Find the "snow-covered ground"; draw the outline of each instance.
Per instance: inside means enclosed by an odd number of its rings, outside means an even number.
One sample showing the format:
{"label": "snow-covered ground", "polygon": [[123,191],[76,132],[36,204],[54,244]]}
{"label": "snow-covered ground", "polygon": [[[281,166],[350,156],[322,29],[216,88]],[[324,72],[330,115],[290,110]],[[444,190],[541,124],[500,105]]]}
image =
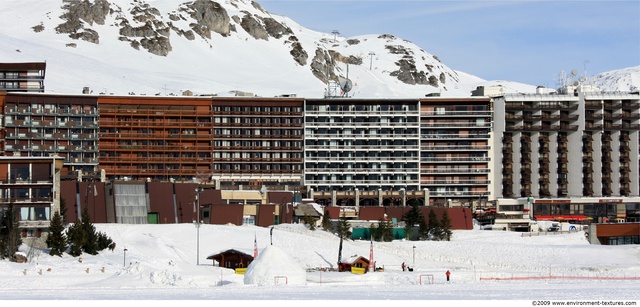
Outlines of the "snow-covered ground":
{"label": "snow-covered ground", "polygon": [[[363,275],[344,272],[312,271],[311,268],[336,268],[339,240],[335,235],[321,230],[310,231],[302,225],[277,225],[270,236],[270,228],[252,226],[202,225],[199,231],[191,224],[151,225],[95,224],[96,228],[111,237],[116,243],[115,251],[105,250],[95,256],[83,255],[81,260],[67,255],[63,257],[49,256],[46,251],[22,246],[21,251],[30,255],[30,262],[24,263],[0,262],[0,300],[95,300],[98,304],[116,300],[193,300],[202,303],[208,300],[280,300],[285,302],[337,300],[341,301],[416,300],[447,302],[451,300],[491,302],[524,302],[530,307],[533,300],[625,301],[640,302],[640,245],[613,246],[589,245],[582,232],[525,237],[520,233],[484,230],[456,230],[450,242],[398,240],[391,242],[345,241],[342,252],[344,258],[359,255],[368,259],[372,245],[376,267],[384,267],[384,272],[367,273]],[[259,254],[244,276],[214,265],[208,256],[232,248],[253,255],[255,242]],[[266,274],[289,274],[290,284]],[[401,262],[414,268],[413,272],[402,272]],[[451,282],[446,282],[446,270],[452,271]],[[306,281],[292,282],[303,275]]]}

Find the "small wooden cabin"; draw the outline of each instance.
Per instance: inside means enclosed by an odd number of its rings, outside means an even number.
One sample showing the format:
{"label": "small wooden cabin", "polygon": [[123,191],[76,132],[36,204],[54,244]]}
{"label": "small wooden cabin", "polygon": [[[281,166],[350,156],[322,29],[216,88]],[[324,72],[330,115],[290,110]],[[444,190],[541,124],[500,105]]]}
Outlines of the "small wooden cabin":
{"label": "small wooden cabin", "polygon": [[246,268],[254,260],[253,256],[237,250],[233,249],[229,249],[220,253],[211,255],[206,258],[212,260],[214,266],[216,261],[218,262],[220,267],[228,268],[232,269],[241,268]]}
{"label": "small wooden cabin", "polygon": [[359,255],[358,257],[357,255],[342,260],[342,261],[339,267],[339,271],[351,271],[352,267],[362,268],[367,272],[368,272],[370,260]]}

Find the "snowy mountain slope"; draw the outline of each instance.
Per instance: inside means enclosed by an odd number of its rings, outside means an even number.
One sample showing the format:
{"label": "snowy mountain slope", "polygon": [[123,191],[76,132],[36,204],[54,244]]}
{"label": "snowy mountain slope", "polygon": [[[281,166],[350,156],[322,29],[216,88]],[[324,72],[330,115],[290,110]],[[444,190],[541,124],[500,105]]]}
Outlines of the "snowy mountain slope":
{"label": "snowy mountain slope", "polygon": [[502,85],[510,92],[535,92],[535,86],[506,81],[489,81],[449,68],[434,55],[407,41],[389,34],[366,35],[347,38],[337,35],[309,30],[287,17],[268,13],[256,2],[245,0],[212,1],[208,0],[184,1],[154,0],[95,0],[77,1],[47,0],[35,1],[5,0],[0,2],[0,39],[5,43],[0,46],[0,58],[4,62],[47,61],[45,91],[61,93],[80,93],[83,87],[89,87],[95,93],[153,95],[179,95],[188,89],[198,95],[225,93],[235,90],[244,91],[267,97],[289,94],[312,98],[322,97],[326,94],[328,80],[336,80],[338,76],[351,79],[354,84],[349,96],[364,98],[422,97],[430,93],[439,93],[443,96],[467,96],[478,86]]}
{"label": "snowy mountain slope", "polygon": [[607,91],[638,91],[640,88],[640,66],[636,66],[623,69],[600,73],[590,78],[594,86]]}

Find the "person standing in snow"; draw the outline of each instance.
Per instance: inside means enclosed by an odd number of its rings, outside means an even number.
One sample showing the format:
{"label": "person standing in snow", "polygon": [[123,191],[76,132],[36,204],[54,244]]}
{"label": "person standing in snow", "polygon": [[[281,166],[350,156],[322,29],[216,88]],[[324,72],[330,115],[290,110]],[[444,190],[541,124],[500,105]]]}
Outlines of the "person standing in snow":
{"label": "person standing in snow", "polygon": [[405,263],[403,262],[401,266],[402,267],[402,271],[405,271],[406,267]]}
{"label": "person standing in snow", "polygon": [[445,274],[446,274],[446,279],[448,283],[450,280],[450,274],[451,274],[449,270],[447,270]]}

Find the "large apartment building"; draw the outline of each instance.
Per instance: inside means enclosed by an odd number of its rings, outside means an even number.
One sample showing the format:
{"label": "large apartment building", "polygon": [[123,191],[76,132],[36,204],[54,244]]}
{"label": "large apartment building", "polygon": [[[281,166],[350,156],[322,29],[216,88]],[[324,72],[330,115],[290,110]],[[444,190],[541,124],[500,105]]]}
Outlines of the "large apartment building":
{"label": "large apartment building", "polygon": [[27,62],[25,63],[0,63],[0,91],[15,92],[44,92],[44,82],[46,67],[46,62]]}
{"label": "large apartment building", "polygon": [[[574,92],[554,94],[509,95],[455,98],[433,97],[414,99],[368,99],[340,98],[308,99],[293,97],[205,97],[82,95],[57,95],[38,93],[1,93],[0,98],[4,118],[1,131],[4,156],[43,157],[57,155],[64,159],[61,180],[205,182],[220,190],[288,190],[326,205],[347,206],[404,206],[409,200],[436,207],[472,207],[490,202],[500,202],[520,215],[526,209],[542,213],[583,214],[605,210],[606,214],[637,210],[640,205],[639,177],[640,99],[637,93],[597,93],[578,89]],[[521,199],[528,199],[532,204],[524,204]]]}
{"label": "large apartment building", "polygon": [[638,212],[640,201],[640,151],[639,147],[640,131],[640,96],[636,93],[600,93],[586,86],[564,89],[556,93],[540,94],[511,94],[494,97],[494,120],[495,136],[492,145],[495,158],[492,163],[492,179],[496,184],[493,190],[500,211],[500,203],[504,204],[503,211],[513,216],[532,215],[564,216],[569,219],[584,219],[589,216],[626,218],[628,212]]}

